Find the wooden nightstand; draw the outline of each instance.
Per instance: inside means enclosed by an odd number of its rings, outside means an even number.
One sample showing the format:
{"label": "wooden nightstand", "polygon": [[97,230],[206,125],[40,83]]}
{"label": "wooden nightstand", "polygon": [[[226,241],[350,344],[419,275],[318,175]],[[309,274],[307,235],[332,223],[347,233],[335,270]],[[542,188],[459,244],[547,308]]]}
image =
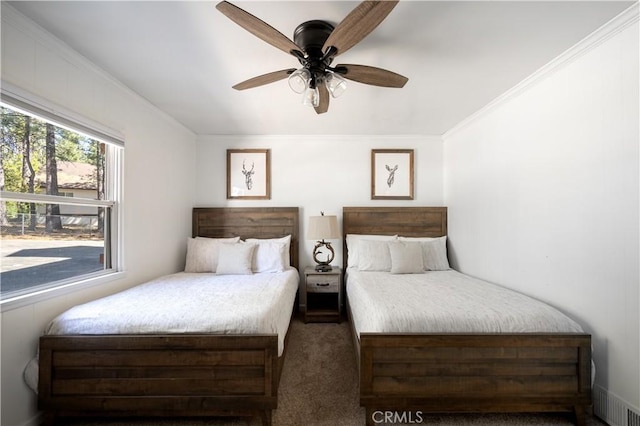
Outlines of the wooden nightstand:
{"label": "wooden nightstand", "polygon": [[325,272],[317,272],[314,267],[306,267],[304,270],[304,278],[301,283],[300,296],[300,310],[304,318],[304,322],[340,322],[341,318],[342,304],[342,272],[340,268],[334,266],[331,271]]}

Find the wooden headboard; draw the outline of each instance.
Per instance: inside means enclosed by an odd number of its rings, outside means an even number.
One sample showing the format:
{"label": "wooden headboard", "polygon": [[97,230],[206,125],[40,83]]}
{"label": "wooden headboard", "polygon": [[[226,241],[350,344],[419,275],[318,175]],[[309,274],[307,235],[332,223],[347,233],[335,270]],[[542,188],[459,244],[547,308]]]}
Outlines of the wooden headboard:
{"label": "wooden headboard", "polygon": [[348,253],[346,242],[346,234],[400,235],[410,237],[438,237],[447,235],[447,207],[343,207],[343,267],[346,269]]}
{"label": "wooden headboard", "polygon": [[227,207],[219,207],[215,208],[193,208],[192,233],[193,237],[225,238],[238,236],[243,239],[250,238],[276,238],[291,234],[290,259],[291,265],[299,270],[299,209],[295,207],[261,207],[249,208]]}

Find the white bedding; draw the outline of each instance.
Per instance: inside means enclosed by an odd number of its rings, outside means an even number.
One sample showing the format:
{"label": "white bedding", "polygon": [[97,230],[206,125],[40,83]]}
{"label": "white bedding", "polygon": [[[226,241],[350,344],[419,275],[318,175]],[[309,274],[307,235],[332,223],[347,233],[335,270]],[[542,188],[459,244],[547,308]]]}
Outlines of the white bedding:
{"label": "white bedding", "polygon": [[580,325],[556,309],[549,305],[517,292],[465,275],[453,270],[443,271],[430,271],[419,274],[392,274],[388,272],[378,272],[360,271],[356,268],[348,268],[346,290],[357,335],[364,332],[395,332],[450,333],[462,332],[481,333],[562,332],[582,332]]}
{"label": "white bedding", "polygon": [[[71,308],[52,320],[45,330],[46,335],[77,334],[130,334],[185,333],[251,334],[278,333],[278,353],[282,356],[285,339],[292,313],[299,280],[297,269],[291,268],[283,272],[246,275],[217,275],[213,273],[178,273],[161,277],[118,293]],[[37,389],[37,361],[31,360],[24,376],[31,388]]]}
{"label": "white bedding", "polygon": [[242,275],[217,275],[213,273],[178,273],[161,277],[124,291],[71,308],[54,319],[45,330],[45,334],[53,335],[68,334],[141,334],[164,333],[214,333],[229,334],[278,333],[279,355],[282,352],[298,286],[298,273],[294,268],[281,273]]}

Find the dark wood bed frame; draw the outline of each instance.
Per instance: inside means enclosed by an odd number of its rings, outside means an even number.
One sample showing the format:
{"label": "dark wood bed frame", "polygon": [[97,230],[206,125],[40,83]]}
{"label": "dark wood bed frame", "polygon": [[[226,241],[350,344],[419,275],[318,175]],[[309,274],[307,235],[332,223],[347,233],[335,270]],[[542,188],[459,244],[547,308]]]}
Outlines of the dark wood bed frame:
{"label": "dark wood bed frame", "polygon": [[[367,425],[374,424],[373,416],[385,411],[435,413],[490,412],[572,412],[577,425],[585,425],[586,411],[592,402],[591,385],[591,335],[575,333],[473,334],[361,333],[359,337],[351,323],[360,375],[360,404],[366,408]],[[369,234],[437,237],[447,235],[447,207],[343,207],[343,234]],[[348,252],[345,239],[343,257],[346,270]]]}
{"label": "dark wood bed frame", "polygon": [[[60,417],[78,416],[125,417],[150,416],[194,417],[215,416],[261,416],[263,424],[271,425],[271,411],[277,407],[278,387],[284,356],[278,357],[278,334],[242,335],[181,334],[151,335],[96,335],[44,336],[40,337],[39,384],[38,408],[45,412],[45,423],[52,424]],[[291,234],[290,264],[298,269],[299,223],[298,208],[193,208],[193,236],[214,237],[275,238]]]}

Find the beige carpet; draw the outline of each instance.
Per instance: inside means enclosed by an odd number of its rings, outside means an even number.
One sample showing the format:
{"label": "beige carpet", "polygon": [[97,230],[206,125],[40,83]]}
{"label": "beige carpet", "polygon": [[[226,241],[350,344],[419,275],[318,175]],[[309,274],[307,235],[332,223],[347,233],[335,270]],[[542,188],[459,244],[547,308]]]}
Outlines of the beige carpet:
{"label": "beige carpet", "polygon": [[[354,352],[348,323],[306,324],[294,319],[290,332],[289,344],[279,390],[279,407],[273,413],[273,426],[356,426],[365,424],[365,413],[358,403],[357,373]],[[571,419],[566,415],[543,414],[492,415],[422,415],[422,425],[460,426],[519,426],[532,425],[541,426],[572,425]],[[67,424],[86,426],[108,425],[113,426],[249,426],[260,425],[259,419],[241,418],[225,419],[162,419],[73,421]],[[605,424],[595,418],[588,418],[587,426],[600,426]],[[391,424],[400,425],[397,423],[380,423],[380,425]],[[418,418],[414,417],[414,425]]]}

